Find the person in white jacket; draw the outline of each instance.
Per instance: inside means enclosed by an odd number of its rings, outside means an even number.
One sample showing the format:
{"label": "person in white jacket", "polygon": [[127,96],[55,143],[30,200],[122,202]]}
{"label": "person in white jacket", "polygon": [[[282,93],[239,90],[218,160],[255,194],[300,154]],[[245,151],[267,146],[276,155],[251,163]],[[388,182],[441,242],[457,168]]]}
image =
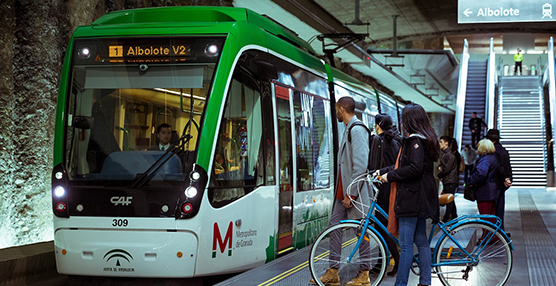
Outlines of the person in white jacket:
{"label": "person in white jacket", "polygon": [[470,173],[473,168],[474,165],[477,158],[477,154],[475,150],[469,147],[471,146],[467,144],[464,148],[461,153],[465,164],[464,179],[464,181],[466,184]]}

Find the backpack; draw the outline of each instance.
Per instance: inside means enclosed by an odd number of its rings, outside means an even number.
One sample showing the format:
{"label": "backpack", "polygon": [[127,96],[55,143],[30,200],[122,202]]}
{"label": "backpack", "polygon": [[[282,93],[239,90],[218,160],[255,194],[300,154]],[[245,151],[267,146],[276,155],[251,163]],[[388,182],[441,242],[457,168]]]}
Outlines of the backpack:
{"label": "backpack", "polygon": [[369,171],[378,169],[383,167],[383,163],[384,141],[382,137],[376,135],[372,135],[371,132],[366,125],[359,121],[357,121],[349,127],[348,132],[348,142],[351,143],[351,129],[356,126],[361,126],[365,128],[369,135],[369,148],[370,152],[369,153],[367,170]]}

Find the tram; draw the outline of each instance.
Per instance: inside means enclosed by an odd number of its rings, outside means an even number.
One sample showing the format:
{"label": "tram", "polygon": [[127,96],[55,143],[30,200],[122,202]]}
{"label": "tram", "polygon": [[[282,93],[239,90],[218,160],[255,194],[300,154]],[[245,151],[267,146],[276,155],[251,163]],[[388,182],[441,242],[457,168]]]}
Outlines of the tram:
{"label": "tram", "polygon": [[[247,9],[223,7],[168,7],[130,10],[109,13],[87,26],[77,27],[69,43],[61,76],[57,109],[52,186],[55,254],[58,272],[71,275],[130,277],[189,277],[238,272],[261,265],[283,254],[310,244],[327,225],[333,199],[334,177],[334,142],[344,127],[335,120],[331,99],[350,95],[357,101],[357,115],[371,127],[380,99],[383,111],[398,119],[397,104],[393,99],[327,65],[316,56],[312,48],[288,29],[267,18]],[[162,151],[156,148],[167,140],[162,136],[169,136],[172,148]]]}

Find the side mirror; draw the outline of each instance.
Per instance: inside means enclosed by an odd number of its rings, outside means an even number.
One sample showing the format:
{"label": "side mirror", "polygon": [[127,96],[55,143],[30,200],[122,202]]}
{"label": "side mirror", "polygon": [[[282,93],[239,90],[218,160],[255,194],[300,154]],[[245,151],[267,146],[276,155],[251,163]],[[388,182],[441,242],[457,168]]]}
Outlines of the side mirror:
{"label": "side mirror", "polygon": [[94,118],[89,116],[75,116],[73,120],[73,126],[74,128],[83,129],[92,129],[94,126]]}

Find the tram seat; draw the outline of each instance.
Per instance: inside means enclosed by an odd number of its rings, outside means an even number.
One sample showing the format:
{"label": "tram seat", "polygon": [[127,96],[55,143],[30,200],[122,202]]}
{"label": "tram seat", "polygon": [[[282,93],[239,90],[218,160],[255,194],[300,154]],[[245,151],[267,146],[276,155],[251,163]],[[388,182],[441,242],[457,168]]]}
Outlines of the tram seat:
{"label": "tram seat", "polygon": [[[101,178],[109,180],[131,180],[135,179],[137,175],[143,173],[148,170],[150,166],[158,160],[165,152],[161,151],[127,151],[123,152],[112,152],[105,160],[101,170]],[[177,155],[172,154],[172,157],[161,167],[153,178],[153,180],[184,180],[184,178],[181,161]]]}

